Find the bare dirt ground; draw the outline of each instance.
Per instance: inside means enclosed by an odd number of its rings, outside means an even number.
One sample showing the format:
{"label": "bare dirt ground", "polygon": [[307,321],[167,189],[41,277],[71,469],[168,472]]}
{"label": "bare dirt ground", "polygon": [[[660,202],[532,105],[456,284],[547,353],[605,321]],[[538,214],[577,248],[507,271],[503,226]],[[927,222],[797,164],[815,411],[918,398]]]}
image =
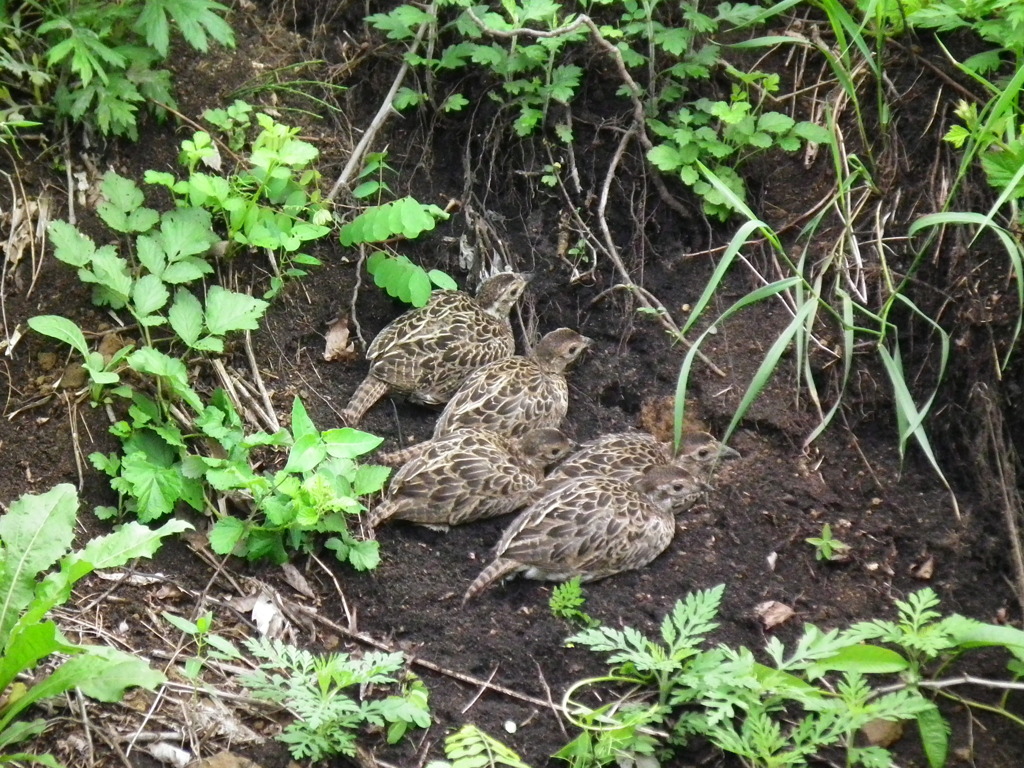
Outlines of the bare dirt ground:
{"label": "bare dirt ground", "polygon": [[[744,455],[723,473],[707,502],[684,517],[671,549],[650,567],[588,586],[586,610],[604,623],[652,632],[673,603],[692,589],[728,585],[716,641],[762,648],[766,635],[753,610],[767,599],[793,606],[797,617],[773,631],[786,642],[808,621],[827,628],[894,614],[892,601],[926,585],[940,593],[944,611],[1018,623],[1001,512],[972,481],[968,426],[939,427],[941,457],[954,471],[963,519],[955,519],[947,493],[914,451],[900,463],[889,395],[877,371],[864,361],[843,418],[807,450],[801,444],[815,421],[808,401],[796,399],[790,366],[784,366],[730,443]],[[93,579],[80,588],[65,620],[165,664],[169,648],[160,610],[192,615],[200,605],[215,610],[220,631],[231,635],[247,621],[227,601],[255,590],[253,579],[275,586],[286,600],[313,608],[345,631],[314,621],[298,627],[297,642],[312,649],[361,650],[367,637],[431,664],[414,668],[429,686],[435,726],[393,748],[371,734],[362,743],[385,764],[413,766],[439,756],[445,733],[469,721],[506,741],[534,766],[555,765],[548,757],[567,741],[565,725],[545,702],[559,700],[572,681],[602,669],[595,655],[563,646],[573,628],[548,611],[549,585],[514,579],[460,608],[460,595],[484,563],[504,524],[499,520],[441,533],[398,524],[380,531],[383,561],[374,572],[357,573],[330,562],[296,562],[313,588],[311,597],[295,593],[277,568],[230,561],[220,570],[185,543],[174,543],[137,570],[164,574],[151,586],[115,586]],[[462,117],[417,112],[391,120],[381,138],[402,189],[427,202],[462,201],[463,211],[405,252],[425,266],[443,268],[464,284],[471,278],[458,264],[458,237],[478,237],[482,220],[505,246],[510,267],[537,273],[516,323],[520,341],[537,332],[570,325],[596,341],[572,374],[568,430],[578,440],[671,417],[661,399],[673,393],[683,351],[650,316],[639,314],[610,263],[575,265],[557,255],[565,202],[513,168],[541,169],[540,145],[505,135],[483,101],[480,109]],[[347,85],[338,113],[303,119],[304,135],[322,148],[324,178],[330,181],[380,102],[398,66],[398,53],[360,23],[361,13],[309,3],[237,13],[238,51],[176,62],[181,113],[195,120],[206,107],[222,106],[258,75],[281,64],[323,58],[308,74]],[[323,361],[324,333],[335,316],[353,311],[367,340],[402,309],[358,273],[358,254],[328,237],[312,252],[325,262],[310,279],[289,285],[254,338],[256,357],[282,415],[300,393],[321,429],[338,425],[337,415],[365,371],[365,364]],[[112,451],[106,416],[63,389],[41,401],[58,375],[43,352],[65,352],[29,333],[3,362],[7,393],[0,429],[0,500],[81,478],[84,507],[113,503],[107,483],[81,459],[92,450]],[[626,157],[613,185],[610,226],[630,273],[675,313],[698,299],[731,228],[708,225],[676,187],[693,216],[685,220],[644,185],[641,159],[635,150]],[[26,147],[24,161],[0,154],[0,169],[17,179],[27,197],[51,196],[55,218],[68,215],[64,157],[74,171],[111,168],[138,179],[144,169],[174,170],[178,143],[189,129],[149,122],[139,143],[86,145],[75,135],[67,146]],[[705,352],[726,376],[699,367],[692,408],[710,430],[720,434],[786,313],[768,303],[723,326]],[[910,58],[893,66],[903,144],[891,148],[884,194],[907,193],[891,215],[910,219],[938,152],[937,131],[923,131],[938,83]],[[89,304],[89,291],[48,252],[5,265],[4,320],[7,334],[33,314],[60,312],[96,332],[111,320]],[[126,706],[90,709],[89,727],[70,713],[51,728],[52,749],[70,765],[149,764],[140,745],[125,759],[126,741],[151,702],[142,697]],[[781,232],[815,208],[832,183],[827,159],[777,155],[750,169],[755,208]],[[998,718],[949,708],[956,764],[1009,768],[1024,764],[1024,741]],[[599,189],[619,136],[605,127],[623,114],[623,105],[595,86],[576,108],[583,189]],[[395,447],[430,433],[432,412],[400,402],[380,404],[361,425]],[[191,731],[204,755],[231,741],[190,722],[186,697],[157,708],[145,731]],[[975,344],[964,342],[938,419],[961,423],[971,415],[966,395]],[[826,523],[853,549],[849,562],[823,565],[805,541]],[[267,766],[287,763],[285,752],[272,745],[237,747]],[[719,310],[753,286],[752,278],[736,269]],[[898,748],[902,766],[926,764],[910,734]],[[665,765],[720,764],[722,758],[698,749]],[[264,265],[255,257],[235,270],[253,283],[263,279]],[[247,723],[261,733],[274,731],[267,716],[254,711]],[[956,265],[937,261],[928,277],[946,281]],[[1000,659],[973,674],[1006,677]],[[86,732],[94,734],[87,764],[78,749]],[[0,184],[0,208],[9,206],[12,187]],[[104,527],[87,512],[81,521],[93,533]],[[466,681],[466,675],[502,686],[503,692]],[[236,347],[230,359],[244,372],[244,352]],[[78,219],[87,227],[92,211],[79,204]]]}

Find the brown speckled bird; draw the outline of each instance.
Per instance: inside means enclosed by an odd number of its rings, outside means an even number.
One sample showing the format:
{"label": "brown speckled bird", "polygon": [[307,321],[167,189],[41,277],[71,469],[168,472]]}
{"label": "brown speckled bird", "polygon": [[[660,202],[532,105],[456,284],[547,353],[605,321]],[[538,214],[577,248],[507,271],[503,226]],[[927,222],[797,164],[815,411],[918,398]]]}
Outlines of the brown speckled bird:
{"label": "brown speckled bird", "polygon": [[543,428],[529,431],[522,438],[509,438],[487,430],[463,429],[430,443],[419,455],[401,467],[392,480],[384,500],[368,514],[367,523],[373,528],[388,519],[398,519],[435,527],[457,525],[508,513],[522,504],[522,496],[538,484],[546,467],[565,457],[573,449],[570,441],[557,429]]}
{"label": "brown speckled bird", "polygon": [[561,328],[544,335],[531,355],[510,357],[484,366],[472,373],[447,404],[438,419],[431,439],[396,451],[379,454],[375,459],[391,466],[402,464],[419,455],[433,441],[466,427],[490,430],[504,435],[520,436],[532,428],[557,427],[565,417],[568,407],[568,388],[564,371],[590,344],[591,340],[568,328]]}
{"label": "brown speckled bird", "polygon": [[557,427],[565,417],[568,406],[568,388],[564,371],[590,346],[591,340],[568,328],[560,328],[542,337],[531,355],[510,357],[484,366],[472,373],[446,405],[435,426],[433,437],[438,438],[464,427],[478,427],[517,437],[534,428]]}
{"label": "brown speckled bird", "polygon": [[355,391],[341,415],[343,424],[356,426],[370,407],[391,391],[406,395],[411,401],[426,404],[444,404],[474,370],[484,365],[514,355],[515,347],[508,316],[511,308],[524,290],[530,276],[516,273],[501,273],[482,282],[474,298],[460,291],[436,291],[425,306],[408,311],[384,327],[369,345],[366,356],[370,363],[369,373]]}
{"label": "brown speckled bird", "polygon": [[639,478],[652,466],[676,465],[688,469],[701,479],[708,479],[717,462],[741,457],[737,451],[723,444],[706,432],[692,432],[683,435],[678,452],[674,454],[670,443],[660,441],[651,434],[639,431],[603,435],[581,444],[578,450],[555,468],[546,479],[542,489],[538,489],[542,493],[564,480],[589,474],[598,474],[630,482]]}
{"label": "brown speckled bird", "polygon": [[464,603],[501,578],[517,572],[531,579],[564,580],[577,576],[586,582],[645,566],[667,548],[673,537],[675,528],[674,514],[690,507],[705,489],[704,483],[683,467],[663,466],[651,468],[639,481],[631,483],[607,477],[588,475],[564,481],[515,519],[498,544],[494,561],[482,571],[465,593]]}

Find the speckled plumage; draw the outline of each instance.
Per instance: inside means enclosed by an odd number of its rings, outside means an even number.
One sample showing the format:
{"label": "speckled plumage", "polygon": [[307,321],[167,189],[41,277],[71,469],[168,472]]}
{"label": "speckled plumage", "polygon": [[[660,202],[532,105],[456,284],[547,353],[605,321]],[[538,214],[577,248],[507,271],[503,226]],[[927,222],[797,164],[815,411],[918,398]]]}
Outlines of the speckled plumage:
{"label": "speckled plumage", "polygon": [[521,505],[523,495],[536,486],[543,476],[543,469],[566,456],[572,448],[570,441],[558,430],[546,428],[529,431],[521,438],[509,438],[486,430],[464,429],[429,443],[419,455],[401,467],[392,479],[386,497],[366,518],[372,528],[389,519],[397,519],[438,527],[457,525],[508,513]]}
{"label": "speckled plumage", "polygon": [[408,311],[384,327],[369,345],[366,356],[370,363],[369,373],[356,390],[341,415],[343,423],[354,427],[359,422],[367,410],[388,393],[395,392],[405,395],[412,401],[427,404],[445,404],[473,371],[486,364],[509,357],[516,351],[508,316],[511,308],[524,290],[528,276],[515,273],[503,273],[483,281],[475,298],[460,291],[436,291],[425,306]]}
{"label": "speckled plumage", "polygon": [[584,581],[591,581],[645,566],[667,548],[673,537],[675,526],[674,514],[690,507],[703,491],[704,483],[682,467],[664,466],[650,469],[643,477],[632,483],[608,477],[589,475],[565,480],[516,518],[496,546],[496,558],[476,579],[465,593],[464,603],[501,578],[517,572],[531,579],[563,580],[578,576]]}
{"label": "speckled plumage", "polygon": [[510,357],[484,366],[472,373],[450,400],[437,421],[433,435],[435,439],[465,427],[486,428],[502,434],[518,436],[533,428],[557,427],[565,417],[568,406],[568,388],[565,376],[566,368],[577,359],[592,341],[569,328],[561,328],[544,335],[531,355]]}
{"label": "speckled plumage", "polygon": [[678,453],[673,455],[671,444],[660,441],[651,434],[639,431],[603,435],[581,444],[578,450],[551,471],[546,480],[529,494],[529,501],[536,500],[566,479],[595,474],[630,482],[637,480],[651,467],[674,465],[687,469],[703,480],[708,479],[717,462],[741,457],[739,453],[720,442],[706,432],[691,432],[683,435]]}

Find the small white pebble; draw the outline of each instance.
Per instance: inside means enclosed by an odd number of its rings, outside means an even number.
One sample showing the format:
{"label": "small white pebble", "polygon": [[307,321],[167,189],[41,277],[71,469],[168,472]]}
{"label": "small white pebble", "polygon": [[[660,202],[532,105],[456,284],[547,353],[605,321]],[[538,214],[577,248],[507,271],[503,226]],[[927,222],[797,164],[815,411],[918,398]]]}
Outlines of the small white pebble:
{"label": "small white pebble", "polygon": [[504,724],[504,730],[510,734],[514,734],[517,730],[517,724],[511,720],[507,720]]}

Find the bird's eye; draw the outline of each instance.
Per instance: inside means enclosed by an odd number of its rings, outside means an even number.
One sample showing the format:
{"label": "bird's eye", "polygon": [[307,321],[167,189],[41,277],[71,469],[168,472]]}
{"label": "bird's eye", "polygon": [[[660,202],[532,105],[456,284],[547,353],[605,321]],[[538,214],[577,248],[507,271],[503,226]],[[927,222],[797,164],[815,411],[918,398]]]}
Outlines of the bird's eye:
{"label": "bird's eye", "polygon": [[704,447],[700,450],[697,457],[704,459],[711,457],[713,453],[712,449]]}

